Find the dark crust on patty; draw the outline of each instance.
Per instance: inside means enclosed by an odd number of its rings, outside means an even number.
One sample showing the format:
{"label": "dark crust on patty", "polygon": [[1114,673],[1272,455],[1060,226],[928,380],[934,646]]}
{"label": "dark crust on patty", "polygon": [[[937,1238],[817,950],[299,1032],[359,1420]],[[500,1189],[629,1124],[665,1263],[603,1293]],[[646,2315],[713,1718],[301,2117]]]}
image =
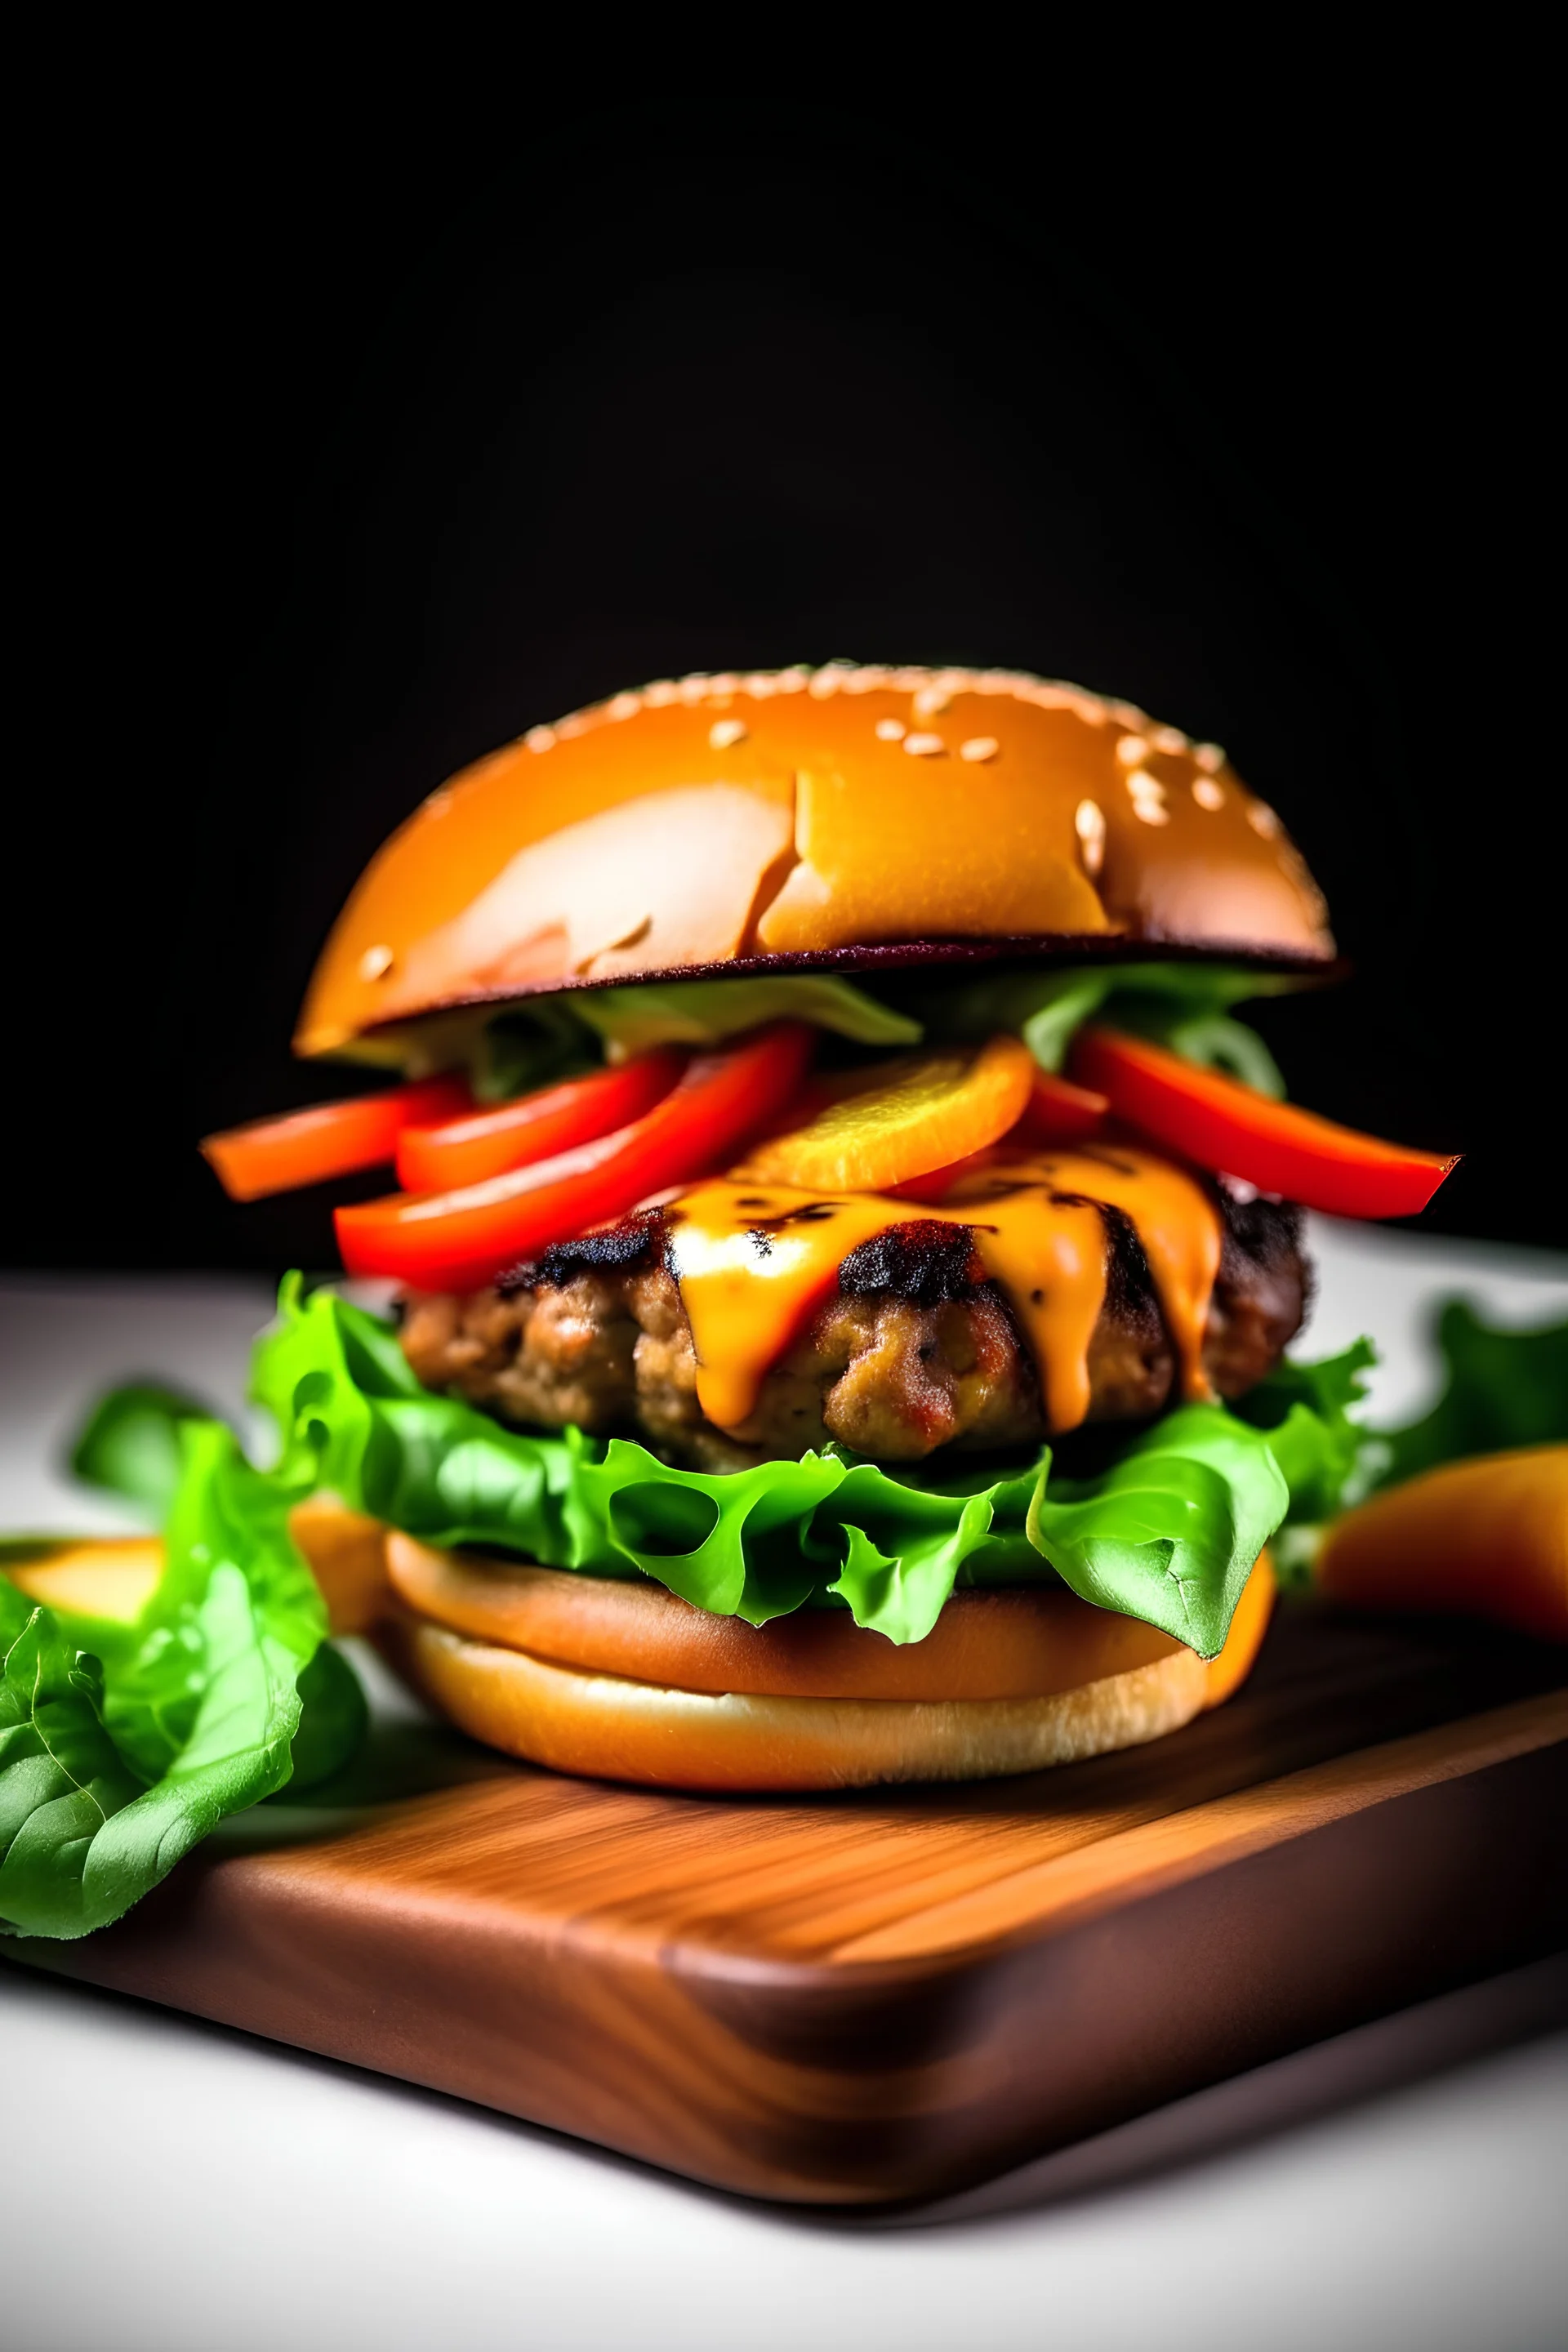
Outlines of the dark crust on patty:
{"label": "dark crust on patty", "polygon": [[[895,1225],[846,1255],[837,1290],[765,1378],[753,1416],[736,1432],[721,1432],[700,1413],[689,1325],[666,1255],[666,1221],[657,1209],[553,1249],[476,1294],[411,1297],[402,1328],[404,1350],[419,1378],[522,1425],[636,1432],[668,1458],[717,1470],[798,1454],[830,1438],[878,1460],[919,1460],[942,1446],[986,1451],[1038,1444],[1047,1434],[1037,1370],[1005,1298],[985,1276],[968,1229],[918,1216]],[[1237,1396],[1269,1370],[1301,1322],[1310,1289],[1297,1208],[1260,1198],[1245,1202],[1216,1187],[1223,1251],[1205,1337],[1203,1365],[1219,1394]],[[1125,1214],[1102,1206],[1109,1246],[1106,1299],[1089,1349],[1092,1422],[1147,1419],[1174,1401],[1175,1360],[1142,1244]]]}
{"label": "dark crust on patty", "polygon": [[969,1229],[934,1220],[911,1220],[891,1226],[852,1249],[839,1266],[838,1287],[845,1297],[864,1297],[883,1293],[926,1308],[973,1297],[984,1286],[986,1278]]}
{"label": "dark crust on patty", "polygon": [[523,1290],[563,1287],[580,1274],[628,1269],[647,1264],[662,1255],[665,1237],[664,1222],[658,1210],[629,1217],[614,1227],[551,1247],[535,1262],[523,1264],[499,1276],[494,1286],[500,1297],[510,1297]]}

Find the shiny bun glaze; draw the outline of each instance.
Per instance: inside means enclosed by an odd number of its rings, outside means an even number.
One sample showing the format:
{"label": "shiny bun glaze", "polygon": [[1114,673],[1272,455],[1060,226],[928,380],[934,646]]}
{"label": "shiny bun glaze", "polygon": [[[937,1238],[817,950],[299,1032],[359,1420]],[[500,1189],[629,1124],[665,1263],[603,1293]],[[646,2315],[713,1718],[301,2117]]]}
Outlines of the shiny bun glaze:
{"label": "shiny bun glaze", "polygon": [[783,970],[865,969],[963,955],[1116,953],[1146,944],[1303,968],[1334,956],[1321,894],[1273,812],[1243,787],[1216,745],[1197,744],[1129,705],[1018,672],[840,665],[691,677],[620,694],[497,751],[436,791],[374,858],[334,929],[312,979],[295,1042],[302,1055],[374,1053],[377,1028],[460,1005],[617,980]]}

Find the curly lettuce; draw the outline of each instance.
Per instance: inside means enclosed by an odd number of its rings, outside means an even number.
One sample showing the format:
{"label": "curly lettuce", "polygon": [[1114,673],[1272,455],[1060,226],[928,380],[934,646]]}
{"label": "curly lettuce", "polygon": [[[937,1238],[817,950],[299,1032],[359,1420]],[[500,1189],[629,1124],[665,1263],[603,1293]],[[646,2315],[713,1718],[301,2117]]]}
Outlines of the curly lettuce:
{"label": "curly lettuce", "polygon": [[515,1550],[545,1565],[607,1576],[647,1576],[700,1607],[760,1624],[807,1603],[847,1604],[857,1622],[900,1643],[923,1639],[955,1586],[1057,1578],[1095,1603],[1144,1618],[1210,1656],[1220,1648],[1247,1572],[1287,1510],[1289,1490],[1266,1437],[1216,1405],[1184,1407],[1120,1445],[1091,1475],[1061,1475],[1047,1446],[1026,1467],[941,1475],[887,1469],[833,1447],[732,1474],[672,1468],[634,1440],[534,1435],[505,1427],[459,1399],[426,1391],[410,1370],[392,1328],[323,1288],[306,1297],[293,1280],[283,1287],[279,1325],[258,1345],[252,1390],[283,1433],[278,1475],[297,1490],[314,1485],[435,1546],[483,1544]]}

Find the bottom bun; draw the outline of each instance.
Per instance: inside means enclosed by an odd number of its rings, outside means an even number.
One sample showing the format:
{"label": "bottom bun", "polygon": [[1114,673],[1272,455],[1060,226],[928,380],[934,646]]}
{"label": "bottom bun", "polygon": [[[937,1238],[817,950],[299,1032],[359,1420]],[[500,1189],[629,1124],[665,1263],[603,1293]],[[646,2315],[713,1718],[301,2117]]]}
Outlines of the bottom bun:
{"label": "bottom bun", "polygon": [[383,1623],[380,1637],[390,1659],[410,1683],[468,1734],[509,1754],[574,1774],[690,1790],[784,1791],[902,1781],[966,1780],[1024,1773],[1152,1741],[1177,1729],[1230,1693],[1249,1669],[1268,1622],[1274,1582],[1265,1558],[1254,1573],[1226,1648],[1210,1666],[1184,1647],[1149,1664],[1040,1698],[898,1700],[698,1692],[558,1665],[521,1649],[481,1642],[401,1609]]}

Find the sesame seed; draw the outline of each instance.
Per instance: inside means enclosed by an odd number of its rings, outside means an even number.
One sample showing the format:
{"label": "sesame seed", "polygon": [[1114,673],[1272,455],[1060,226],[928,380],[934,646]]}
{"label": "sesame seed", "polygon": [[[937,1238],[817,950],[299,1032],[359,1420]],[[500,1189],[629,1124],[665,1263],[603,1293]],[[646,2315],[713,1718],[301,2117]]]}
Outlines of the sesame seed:
{"label": "sesame seed", "polygon": [[806,688],[811,674],[807,666],[796,665],[779,672],[776,681],[776,690],[783,694],[794,694]]}
{"label": "sesame seed", "polygon": [[1086,799],[1078,803],[1073,823],[1081,848],[1082,862],[1086,872],[1091,878],[1099,874],[1103,864],[1106,838],[1106,823],[1102,811],[1094,801]]}
{"label": "sesame seed", "polygon": [[678,691],[681,701],[689,706],[700,703],[707,696],[710,687],[710,673],[692,673],[679,680]]}
{"label": "sesame seed", "polygon": [[807,691],[815,698],[828,698],[839,691],[843,682],[842,668],[829,663],[810,676],[807,685]]}
{"label": "sesame seed", "polygon": [[366,982],[374,982],[384,977],[391,969],[395,961],[395,954],[391,946],[384,943],[377,943],[367,948],[360,958],[358,969],[360,978]]}
{"label": "sesame seed", "polygon": [[1122,736],[1115,747],[1117,760],[1128,768],[1138,768],[1149,753],[1149,743],[1136,733]]}
{"label": "sesame seed", "polygon": [[643,689],[643,699],[648,708],[664,708],[679,701],[679,689],[675,681],[667,679],[651,683]]}
{"label": "sesame seed", "polygon": [[1226,755],[1222,746],[1213,742],[1200,742],[1194,747],[1193,757],[1199,767],[1213,775],[1225,764]]}
{"label": "sesame seed", "polygon": [[708,685],[708,698],[731,698],[740,689],[741,680],[735,673],[720,673],[710,677]]}
{"label": "sesame seed", "polygon": [[937,734],[917,732],[907,735],[903,741],[903,749],[910,755],[922,758],[942,755],[946,748],[942,739]]}
{"label": "sesame seed", "polygon": [[1148,726],[1147,716],[1139,707],[1125,701],[1112,700],[1102,705],[1110,717],[1130,731],[1142,734]]}
{"label": "sesame seed", "polygon": [[1188,740],[1182,731],[1167,725],[1152,730],[1150,740],[1155,751],[1170,756],[1179,756],[1188,750]]}
{"label": "sesame seed", "polygon": [[637,715],[642,707],[642,697],[635,692],[626,691],[616,694],[607,705],[607,715],[612,720],[622,721]]}
{"label": "sesame seed", "polygon": [[778,691],[775,677],[769,673],[755,673],[748,677],[743,682],[744,690],[753,698],[769,698]]}
{"label": "sesame seed", "polygon": [[915,716],[928,719],[941,714],[948,709],[951,701],[951,695],[943,686],[933,684],[918,690],[914,697],[912,708]]}
{"label": "sesame seed", "polygon": [[451,805],[452,794],[450,787],[444,785],[438,787],[427,795],[423,804],[426,814],[433,817],[444,814]]}
{"label": "sesame seed", "polygon": [[557,739],[554,730],[544,724],[531,729],[523,738],[525,746],[533,753],[542,753],[553,747]]}
{"label": "sesame seed", "polygon": [[716,751],[722,751],[745,740],[748,734],[747,726],[742,719],[732,718],[717,720],[709,730],[710,746]]}
{"label": "sesame seed", "polygon": [[1170,822],[1169,812],[1165,804],[1165,788],[1163,782],[1144,770],[1135,769],[1128,776],[1126,781],[1134,814],[1142,822],[1154,825],[1163,825]]}
{"label": "sesame seed", "polygon": [[1194,800],[1202,808],[1211,812],[1218,810],[1224,804],[1225,795],[1223,787],[1207,775],[1201,775],[1193,781],[1191,790]]}
{"label": "sesame seed", "polygon": [[1247,822],[1263,839],[1276,839],[1281,832],[1280,821],[1271,807],[1258,801],[1254,801],[1247,811]]}
{"label": "sesame seed", "polygon": [[1000,748],[997,739],[991,737],[977,737],[967,740],[960,745],[959,757],[966,762],[987,762],[995,757]]}
{"label": "sesame seed", "polygon": [[902,740],[908,731],[903,721],[896,718],[889,717],[877,721],[875,730],[876,736],[883,741],[893,743]]}

